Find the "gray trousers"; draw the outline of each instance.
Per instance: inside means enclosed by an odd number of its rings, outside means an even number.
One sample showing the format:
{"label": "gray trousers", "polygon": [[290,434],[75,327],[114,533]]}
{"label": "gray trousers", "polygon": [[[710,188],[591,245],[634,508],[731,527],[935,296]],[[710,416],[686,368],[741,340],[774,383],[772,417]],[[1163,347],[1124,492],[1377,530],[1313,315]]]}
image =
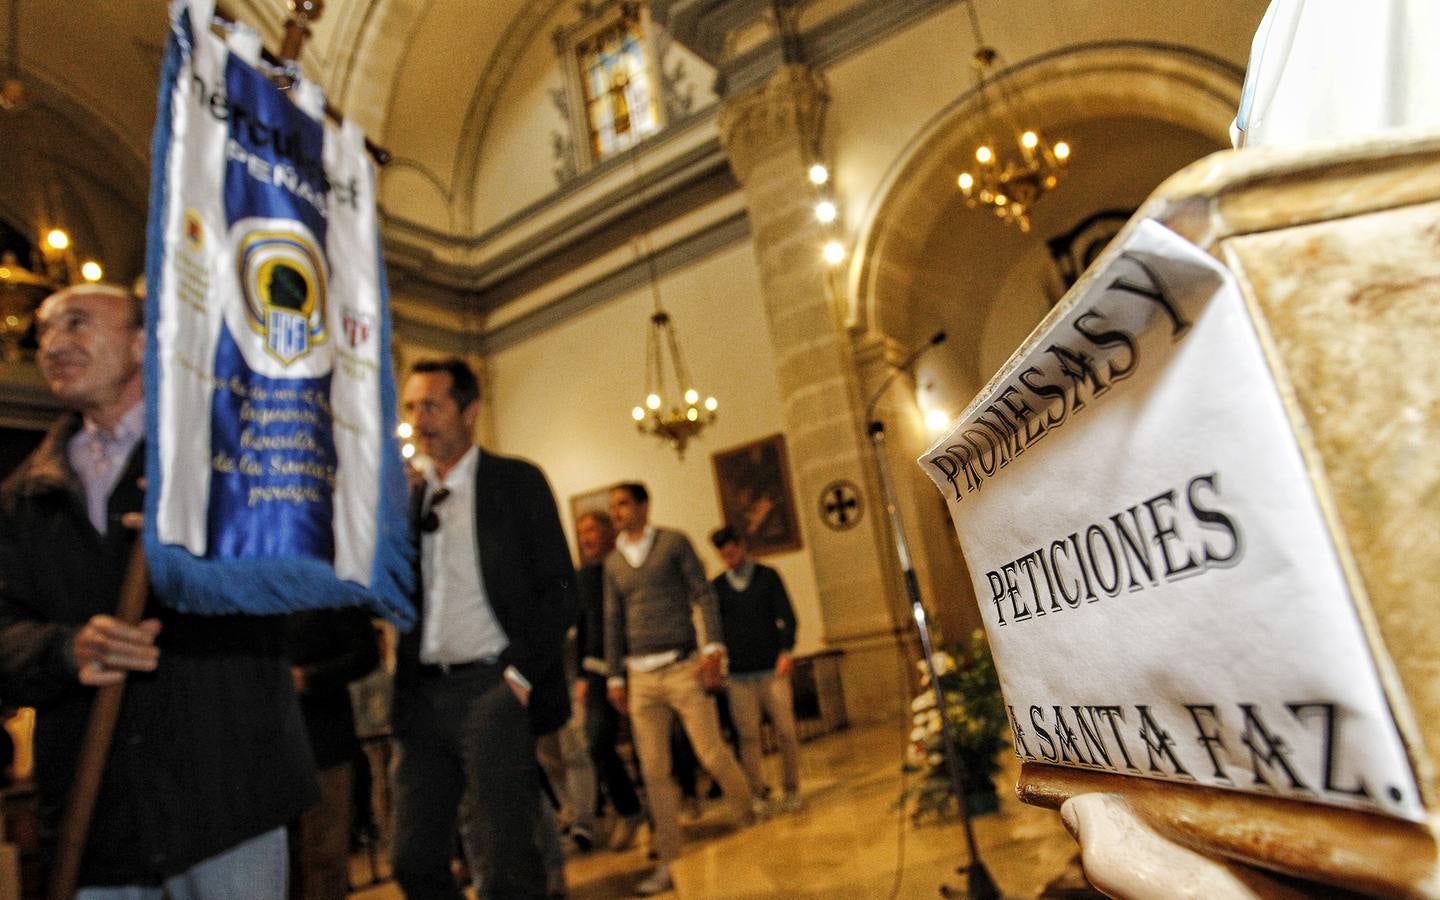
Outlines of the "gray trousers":
{"label": "gray trousers", "polygon": [[478,665],[450,674],[422,678],[396,698],[396,758],[393,769],[395,830],[392,854],[395,877],[408,900],[452,900],[459,897],[450,870],[457,820],[469,865],[488,898],[543,898],[546,894],[546,873],[538,841],[538,773],[528,714],[504,681],[498,666]]}
{"label": "gray trousers", "polygon": [[588,751],[582,721],[574,718],[555,731],[537,739],[537,754],[540,763],[560,804],[559,817],[567,827],[576,827],[593,837],[596,823],[595,800],[597,788],[595,768]]}

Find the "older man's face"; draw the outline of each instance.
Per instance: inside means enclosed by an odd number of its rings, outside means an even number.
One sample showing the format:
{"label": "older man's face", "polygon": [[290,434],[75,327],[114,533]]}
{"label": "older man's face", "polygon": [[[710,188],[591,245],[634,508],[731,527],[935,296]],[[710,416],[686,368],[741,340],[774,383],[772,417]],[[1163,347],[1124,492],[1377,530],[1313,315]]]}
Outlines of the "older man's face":
{"label": "older man's face", "polygon": [[577,541],[582,561],[588,564],[603,559],[614,546],[614,531],[595,516],[584,516],[577,525]]}
{"label": "older man's face", "polygon": [[87,414],[99,414],[123,406],[122,413],[140,398],[143,331],[133,322],[131,308],[125,299],[107,294],[87,294],[82,292],[51,296],[38,311],[38,365],[42,376],[53,393],[68,406]]}

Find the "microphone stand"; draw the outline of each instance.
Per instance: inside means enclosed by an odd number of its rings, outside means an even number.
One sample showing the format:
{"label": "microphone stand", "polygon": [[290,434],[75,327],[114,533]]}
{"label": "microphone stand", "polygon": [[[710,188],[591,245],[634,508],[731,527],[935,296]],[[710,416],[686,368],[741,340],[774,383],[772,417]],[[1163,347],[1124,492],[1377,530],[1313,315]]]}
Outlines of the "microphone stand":
{"label": "microphone stand", "polygon": [[[966,802],[961,766],[946,713],[947,705],[934,662],[934,651],[928,625],[928,619],[911,559],[885,450],[885,425],[874,414],[875,404],[898,375],[908,372],[922,354],[946,340],[945,331],[939,331],[925,344],[914,351],[893,370],[867,405],[864,415],[868,422],[868,433],[874,449],[889,525],[908,598],[924,656],[924,662],[941,720],[942,745],[968,851],[969,865],[956,870],[966,876],[966,896],[979,900],[992,900],[1000,895],[980,856]],[[951,896],[950,890],[942,886],[942,896]]]}

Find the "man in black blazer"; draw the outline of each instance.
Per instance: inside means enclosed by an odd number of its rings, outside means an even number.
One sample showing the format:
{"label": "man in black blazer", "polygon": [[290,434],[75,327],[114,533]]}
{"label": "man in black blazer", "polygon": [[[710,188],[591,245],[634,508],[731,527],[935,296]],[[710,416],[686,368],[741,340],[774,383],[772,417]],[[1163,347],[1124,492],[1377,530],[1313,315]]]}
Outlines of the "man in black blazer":
{"label": "man in black blazer", "polygon": [[395,876],[408,898],[458,898],[450,872],[450,850],[458,812],[466,854],[486,897],[544,897],[546,874],[538,842],[539,792],[534,736],[556,729],[568,719],[570,708],[563,659],[563,638],[574,618],[573,570],[554,500],[544,474],[530,462],[498,456],[472,444],[480,405],[478,380],[463,359],[452,358],[416,364],[403,389],[402,408],[426,461],[411,505],[420,546],[421,590],[418,625],[399,640],[393,724],[398,753],[395,768]]}

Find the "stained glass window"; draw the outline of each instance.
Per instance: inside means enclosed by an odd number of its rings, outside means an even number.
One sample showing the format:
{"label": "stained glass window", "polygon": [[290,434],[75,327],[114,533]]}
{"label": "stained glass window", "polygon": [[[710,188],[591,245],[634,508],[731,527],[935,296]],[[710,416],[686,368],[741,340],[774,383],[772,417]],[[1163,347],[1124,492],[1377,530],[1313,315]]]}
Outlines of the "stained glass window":
{"label": "stained glass window", "polygon": [[656,91],[646,56],[646,47],[638,11],[630,4],[625,4],[619,17],[612,23],[575,46],[582,77],[586,117],[593,158],[598,161],[630,147],[660,128]]}

